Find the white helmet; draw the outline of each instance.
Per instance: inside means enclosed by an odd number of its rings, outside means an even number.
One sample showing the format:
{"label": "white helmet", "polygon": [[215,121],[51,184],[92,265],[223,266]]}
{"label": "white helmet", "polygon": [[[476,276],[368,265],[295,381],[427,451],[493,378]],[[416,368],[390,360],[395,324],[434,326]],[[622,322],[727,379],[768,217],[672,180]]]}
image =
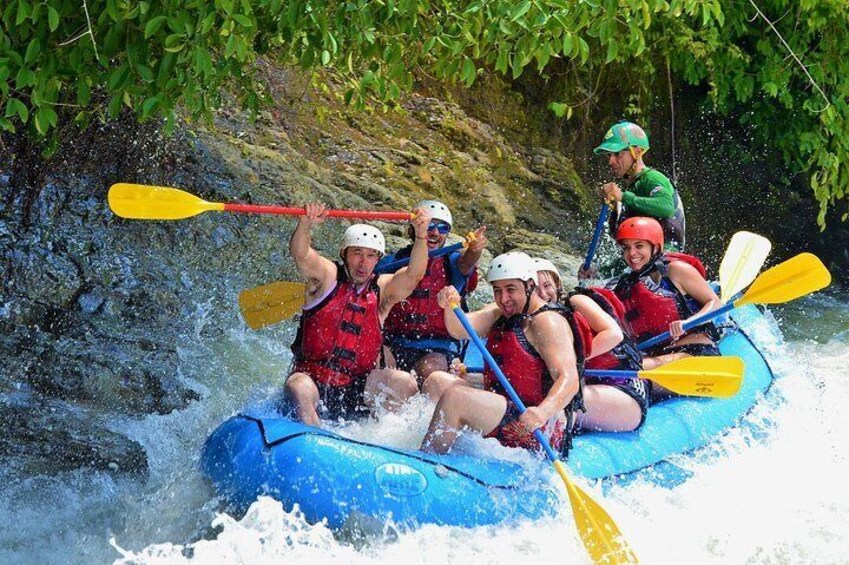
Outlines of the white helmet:
{"label": "white helmet", "polygon": [[375,250],[379,253],[381,257],[385,254],[385,240],[384,236],[380,230],[372,226],[364,224],[354,224],[345,230],[340,249],[340,257],[344,257],[345,249],[349,247],[361,247]]}
{"label": "white helmet", "polygon": [[553,272],[556,276],[559,281],[561,276],[557,268],[550,260],[542,258],[533,258],[534,265],[537,272],[544,271],[548,271]]}
{"label": "white helmet", "polygon": [[446,222],[449,226],[453,226],[453,220],[452,215],[448,207],[444,203],[434,200],[423,200],[415,205],[415,209],[421,208],[428,212],[431,215],[432,219],[438,220]]}
{"label": "white helmet", "polygon": [[490,283],[501,280],[512,279],[518,279],[524,281],[531,281],[536,282],[536,274],[537,270],[533,260],[525,252],[512,251],[498,256],[493,259],[488,271],[486,279]]}

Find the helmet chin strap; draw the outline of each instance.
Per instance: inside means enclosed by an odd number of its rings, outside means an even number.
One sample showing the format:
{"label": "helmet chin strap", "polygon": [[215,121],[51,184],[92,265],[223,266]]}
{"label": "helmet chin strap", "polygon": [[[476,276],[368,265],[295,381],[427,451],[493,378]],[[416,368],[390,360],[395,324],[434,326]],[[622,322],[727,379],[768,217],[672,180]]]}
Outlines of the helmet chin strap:
{"label": "helmet chin strap", "polygon": [[645,154],[644,150],[639,156],[637,153],[634,146],[629,146],[628,148],[633,160],[632,164],[625,173],[625,178],[631,178],[636,175],[634,170],[641,156]]}
{"label": "helmet chin strap", "polygon": [[533,282],[523,281],[525,289],[526,299],[526,303],[524,306],[522,313],[523,316],[526,316],[528,312],[531,299],[532,294],[533,296],[534,288],[535,284]]}

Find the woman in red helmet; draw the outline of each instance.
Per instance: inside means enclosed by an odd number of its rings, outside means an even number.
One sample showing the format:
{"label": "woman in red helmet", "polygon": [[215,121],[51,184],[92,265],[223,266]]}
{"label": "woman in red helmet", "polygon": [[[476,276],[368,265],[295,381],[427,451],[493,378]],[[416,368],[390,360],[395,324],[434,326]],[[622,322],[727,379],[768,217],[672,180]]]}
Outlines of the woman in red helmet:
{"label": "woman in red helmet", "polygon": [[[622,222],[616,233],[616,239],[622,250],[622,257],[632,271],[615,281],[614,291],[625,306],[625,317],[635,338],[638,343],[666,331],[670,332],[673,340],[644,352],[643,369],[650,370],[687,356],[720,355],[711,329],[698,328],[685,332],[682,326],[688,320],[720,307],[720,299],[706,281],[704,267],[698,258],[681,253],[664,252],[664,235],[660,223],[652,217],[632,217]],[[653,399],[664,396],[662,391],[653,391]]]}

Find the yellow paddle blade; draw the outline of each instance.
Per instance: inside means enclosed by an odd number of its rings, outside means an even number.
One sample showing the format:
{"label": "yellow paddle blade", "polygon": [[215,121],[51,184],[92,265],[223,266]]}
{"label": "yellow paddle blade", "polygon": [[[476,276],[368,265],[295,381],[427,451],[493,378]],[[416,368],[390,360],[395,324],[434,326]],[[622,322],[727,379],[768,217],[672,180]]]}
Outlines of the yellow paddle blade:
{"label": "yellow paddle blade", "polygon": [[130,219],[159,220],[174,220],[188,218],[207,211],[224,211],[224,203],[211,203],[187,192],[174,188],[124,183],[118,183],[111,186],[108,193],[108,202],[111,209],[117,216]]}
{"label": "yellow paddle blade", "polygon": [[802,253],[762,273],[755,281],[743,297],[734,302],[735,308],[747,304],[781,304],[827,287],[831,282],[831,276],[828,270],[815,255],[808,253]]}
{"label": "yellow paddle blade", "polygon": [[583,544],[594,563],[615,565],[624,564],[637,564],[638,560],[608,513],[585,492],[571,480],[562,461],[554,460],[554,466],[566,485],[575,521]]}
{"label": "yellow paddle blade", "polygon": [[300,311],[304,303],[304,297],[305,287],[304,283],[279,281],[240,292],[239,297],[240,310],[248,326],[252,329],[259,329],[282,321],[289,318]]}
{"label": "yellow paddle blade", "polygon": [[724,398],[732,396],[737,393],[741,386],[746,365],[740,357],[728,356],[694,356],[681,359],[652,370],[645,370],[638,373],[641,378],[648,379],[676,393],[684,395]]}
{"label": "yellow paddle blade", "polygon": [[750,232],[741,231],[734,234],[729,244],[720,266],[719,277],[722,296],[721,300],[724,304],[732,297],[745,288],[755,279],[771,249],[771,243],[767,238]]}

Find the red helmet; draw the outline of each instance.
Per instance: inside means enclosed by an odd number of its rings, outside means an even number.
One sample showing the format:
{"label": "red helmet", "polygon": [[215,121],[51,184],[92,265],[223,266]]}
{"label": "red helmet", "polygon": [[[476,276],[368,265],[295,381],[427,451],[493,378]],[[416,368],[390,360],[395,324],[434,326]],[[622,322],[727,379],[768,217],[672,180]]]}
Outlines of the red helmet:
{"label": "red helmet", "polygon": [[662,250],[664,245],[664,238],[662,226],[656,219],[648,217],[632,217],[623,221],[619,226],[616,233],[616,239],[617,243],[625,239],[631,239],[646,240],[657,246],[659,250]]}

